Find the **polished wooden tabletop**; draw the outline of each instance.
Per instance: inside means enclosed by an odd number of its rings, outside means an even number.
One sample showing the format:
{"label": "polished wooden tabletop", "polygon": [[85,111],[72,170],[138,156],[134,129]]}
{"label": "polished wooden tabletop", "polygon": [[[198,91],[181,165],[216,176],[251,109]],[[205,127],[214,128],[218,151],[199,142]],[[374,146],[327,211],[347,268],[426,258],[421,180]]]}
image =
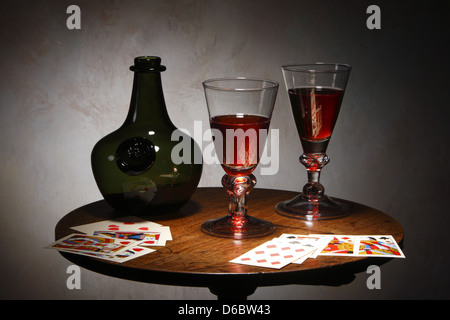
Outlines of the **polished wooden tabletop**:
{"label": "polished wooden tabletop", "polygon": [[[234,286],[239,285],[241,294],[245,296],[250,294],[259,286],[291,284],[312,284],[339,285],[351,282],[355,273],[363,271],[370,264],[382,264],[390,260],[386,258],[342,257],[320,256],[315,259],[308,259],[301,265],[291,264],[279,270],[231,263],[229,261],[265,242],[284,233],[306,234],[392,235],[398,243],[402,242],[404,234],[401,226],[395,219],[380,211],[354,202],[344,201],[350,205],[350,214],[345,217],[331,220],[309,221],[294,219],[277,214],[273,208],[278,202],[296,197],[296,192],[254,188],[250,194],[248,202],[248,211],[249,215],[271,221],[276,227],[275,232],[269,236],[239,240],[217,237],[203,233],[200,228],[201,224],[208,219],[221,217],[227,214],[227,195],[223,188],[198,188],[189,202],[177,212],[163,216],[142,216],[144,218],[170,227],[173,239],[167,242],[165,247],[153,247],[156,251],[121,264],[99,259],[67,253],[62,253],[64,257],[81,266],[100,273],[121,278],[144,282],[174,285],[209,287],[212,292],[220,296],[232,295]],[[55,229],[55,239],[77,232],[70,227],[109,219],[120,218],[120,214],[112,209],[105,201],[101,200],[81,207],[65,215],[58,223]],[[249,288],[245,294],[245,287]]]}

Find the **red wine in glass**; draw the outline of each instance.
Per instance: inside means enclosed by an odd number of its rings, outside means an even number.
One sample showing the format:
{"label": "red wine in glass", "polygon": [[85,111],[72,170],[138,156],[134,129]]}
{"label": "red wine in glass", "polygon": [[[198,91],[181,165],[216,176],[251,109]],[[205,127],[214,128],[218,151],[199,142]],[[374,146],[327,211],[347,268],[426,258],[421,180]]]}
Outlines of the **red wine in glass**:
{"label": "red wine in glass", "polygon": [[[212,129],[218,129],[221,133],[222,139],[215,139],[216,147],[221,164],[226,173],[233,176],[249,175],[253,172],[259,162],[260,150],[260,144],[262,147],[266,141],[260,141],[260,130],[266,130],[265,138],[267,135],[267,130],[270,124],[270,119],[266,117],[258,115],[241,114],[235,115],[222,115],[211,117],[210,124]],[[218,141],[223,142],[220,146]]]}
{"label": "red wine in glass", "polygon": [[271,80],[237,77],[204,80],[203,85],[216,152],[220,163],[226,174],[221,179],[222,184],[228,194],[228,213],[223,217],[206,220],[201,226],[201,230],[207,234],[216,236],[241,239],[266,236],[274,232],[275,227],[271,222],[248,215],[247,197],[256,184],[256,178],[252,173],[258,164],[260,153],[264,147],[279,85],[277,82]]}
{"label": "red wine in glass", "polygon": [[293,115],[302,144],[305,153],[323,153],[325,152],[336,122],[344,92],[343,89],[322,87],[302,87],[288,90]]}
{"label": "red wine in glass", "polygon": [[282,66],[283,75],[298,133],[302,144],[303,152],[299,159],[301,164],[305,166],[307,173],[308,181],[299,195],[292,199],[280,202],[275,207],[276,212],[282,215],[300,219],[313,220],[332,219],[342,217],[349,213],[348,206],[344,203],[335,200],[325,194],[325,190],[320,181],[320,175],[323,168],[329,161],[326,151],[339,113],[351,67],[345,64],[329,63],[314,63],[312,64],[294,64]]}

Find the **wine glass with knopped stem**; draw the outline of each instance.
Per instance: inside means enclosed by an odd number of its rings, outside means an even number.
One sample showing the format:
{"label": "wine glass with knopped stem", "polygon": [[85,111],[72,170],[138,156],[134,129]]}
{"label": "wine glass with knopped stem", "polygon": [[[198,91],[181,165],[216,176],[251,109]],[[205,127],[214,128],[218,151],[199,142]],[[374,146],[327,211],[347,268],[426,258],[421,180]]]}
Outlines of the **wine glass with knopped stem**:
{"label": "wine glass with knopped stem", "polygon": [[277,213],[290,217],[309,220],[316,220],[336,218],[346,215],[348,211],[348,206],[325,195],[323,187],[319,180],[322,168],[330,161],[326,152],[340,109],[351,67],[344,64],[336,64],[317,63],[313,64],[286,65],[282,67],[286,88],[289,96],[291,108],[304,153],[300,157],[300,161],[307,169],[308,182],[303,188],[303,192],[293,199],[278,203],[275,208]]}
{"label": "wine glass with knopped stem", "polygon": [[269,80],[242,78],[222,78],[206,80],[203,84],[209,115],[210,124],[217,156],[226,174],[222,177],[222,184],[228,193],[229,202],[227,215],[220,218],[208,220],[202,224],[201,229],[207,234],[237,239],[241,239],[268,235],[274,231],[276,227],[270,222],[247,215],[247,197],[256,183],[256,178],[252,173],[258,165],[259,159],[264,147],[279,86],[277,82]]}

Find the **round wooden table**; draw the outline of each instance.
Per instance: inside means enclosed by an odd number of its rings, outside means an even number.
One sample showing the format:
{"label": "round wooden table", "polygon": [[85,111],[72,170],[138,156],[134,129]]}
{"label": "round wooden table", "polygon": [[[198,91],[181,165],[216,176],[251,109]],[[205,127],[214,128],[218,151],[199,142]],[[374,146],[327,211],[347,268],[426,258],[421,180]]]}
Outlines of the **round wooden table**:
{"label": "round wooden table", "polygon": [[[286,191],[255,188],[250,194],[248,205],[250,215],[270,221],[276,225],[275,233],[265,237],[240,240],[216,237],[203,233],[199,227],[204,221],[226,215],[228,196],[223,188],[198,188],[189,202],[180,211],[164,216],[148,216],[144,218],[170,227],[173,239],[167,242],[165,247],[153,247],[156,251],[121,264],[99,259],[64,252],[60,253],[70,261],[84,268],[107,275],[141,282],[182,286],[207,287],[220,299],[244,299],[255,291],[256,287],[293,284],[326,285],[336,286],[349,283],[355,278],[355,274],[366,270],[369,265],[381,265],[391,259],[379,258],[320,256],[315,259],[308,259],[302,264],[290,264],[279,270],[231,263],[229,261],[265,242],[284,233],[306,234],[392,235],[401,246],[404,234],[401,225],[388,215],[375,209],[356,203],[342,200],[350,205],[350,215],[339,219],[318,221],[307,221],[285,217],[276,213],[274,207],[278,202],[296,197],[297,193]],[[101,200],[81,207],[65,215],[58,223],[55,229],[55,238],[59,239],[72,233],[77,233],[70,227],[121,217],[105,201]]]}

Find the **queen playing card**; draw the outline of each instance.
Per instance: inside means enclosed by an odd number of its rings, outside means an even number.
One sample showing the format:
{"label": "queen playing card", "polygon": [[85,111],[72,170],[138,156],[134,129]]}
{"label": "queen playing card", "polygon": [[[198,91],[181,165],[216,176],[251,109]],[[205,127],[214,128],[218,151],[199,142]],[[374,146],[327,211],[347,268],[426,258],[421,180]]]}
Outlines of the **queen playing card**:
{"label": "queen playing card", "polygon": [[108,254],[112,255],[117,254],[133,246],[136,246],[139,242],[131,240],[125,240],[110,238],[90,236],[82,234],[72,234],[58,240],[46,247],[47,248],[61,250],[69,250],[73,252],[87,253],[104,254]]}
{"label": "queen playing card", "polygon": [[332,235],[332,237],[328,244],[324,248],[320,253],[320,255],[339,256],[355,256],[357,252],[355,248],[356,236],[348,235]]}

